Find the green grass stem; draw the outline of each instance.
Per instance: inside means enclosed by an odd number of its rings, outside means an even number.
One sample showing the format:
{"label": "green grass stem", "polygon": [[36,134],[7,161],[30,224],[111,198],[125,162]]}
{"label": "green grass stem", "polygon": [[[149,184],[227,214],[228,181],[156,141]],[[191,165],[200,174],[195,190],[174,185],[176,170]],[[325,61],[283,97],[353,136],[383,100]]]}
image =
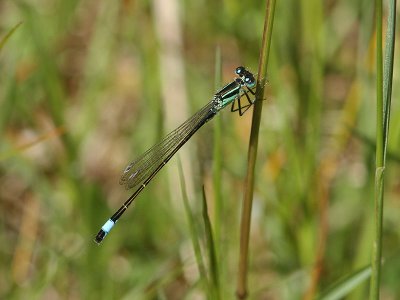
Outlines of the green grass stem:
{"label": "green grass stem", "polygon": [[375,182],[375,215],[374,238],[372,250],[372,260],[371,264],[372,270],[370,288],[370,300],[379,299],[380,278],[381,272],[380,264],[381,258],[382,225],[383,201],[383,183],[384,164],[383,133],[383,75],[382,52],[382,0],[376,0],[375,3],[376,53],[376,110],[376,159]]}
{"label": "green grass stem", "polygon": [[186,189],[185,178],[184,178],[182,166],[180,160],[178,160],[178,168],[180,180],[181,190],[184,207],[188,222],[190,235],[191,240],[195,255],[197,266],[201,279],[205,284],[205,290],[209,290],[209,285],[210,285],[208,281],[207,274],[202,255],[201,250],[199,238],[200,234],[197,229],[195,218],[190,207]]}
{"label": "green grass stem", "polygon": [[370,287],[370,299],[379,299],[381,272],[382,250],[383,213],[384,203],[384,186],[385,164],[389,126],[392,83],[395,36],[395,17],[396,5],[395,1],[391,1],[389,7],[389,14],[386,38],[385,57],[384,66],[383,64],[382,41],[382,0],[376,0],[375,4],[376,16],[376,89],[377,96],[376,141],[376,160],[375,183],[375,219],[374,238],[372,250],[372,271]]}
{"label": "green grass stem", "polygon": [[371,273],[371,268],[368,264],[368,266],[362,268],[358,270],[353,273],[346,276],[335,283],[327,290],[316,299],[318,300],[337,300],[342,299],[346,296],[354,289],[370,277]]}
{"label": "green grass stem", "polygon": [[385,52],[385,56],[383,74],[383,117],[384,123],[383,127],[384,135],[384,140],[383,144],[384,150],[384,162],[386,161],[387,147],[391,106],[392,87],[393,77],[394,56],[395,44],[396,15],[396,0],[389,0],[389,8],[388,23],[386,37]]}
{"label": "green grass stem", "polygon": [[[221,221],[223,216],[222,187],[222,183],[221,179],[222,175],[222,152],[221,148],[222,128],[222,122],[221,115],[216,115],[214,122],[214,136],[213,159],[213,166],[212,170],[213,178],[214,202],[214,229],[216,245],[217,257],[219,257],[221,241]],[[215,89],[221,88],[222,74],[222,65],[221,50],[218,46],[216,50],[215,75]]]}
{"label": "green grass stem", "polygon": [[210,283],[212,299],[221,299],[220,283],[219,278],[219,272],[218,261],[216,253],[215,240],[213,236],[212,228],[211,223],[208,212],[208,208],[206,198],[204,187],[203,188],[203,198],[202,196],[203,204],[203,219],[205,230],[206,239],[209,258]]}
{"label": "green grass stem", "polygon": [[9,39],[14,33],[22,23],[23,22],[20,22],[12,28],[0,41],[0,51],[2,50],[4,46],[7,42]]}

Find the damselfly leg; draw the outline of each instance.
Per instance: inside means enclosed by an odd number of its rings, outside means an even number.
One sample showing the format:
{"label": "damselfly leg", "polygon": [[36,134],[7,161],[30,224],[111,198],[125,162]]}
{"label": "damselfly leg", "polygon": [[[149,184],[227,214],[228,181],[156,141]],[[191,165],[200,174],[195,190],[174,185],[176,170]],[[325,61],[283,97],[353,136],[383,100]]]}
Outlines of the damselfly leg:
{"label": "damselfly leg", "polygon": [[[249,93],[254,96],[256,92],[251,88],[254,88],[255,84],[255,80],[253,74],[241,67],[240,67],[238,68],[237,68],[236,72],[241,78],[244,84],[244,85],[241,91],[242,94],[238,96],[236,100],[232,102],[231,108],[231,112],[234,112],[239,111],[239,115],[241,116],[253,105],[255,100],[250,98]],[[242,105],[241,100],[244,96],[248,102],[244,105]],[[235,108],[235,103],[237,104],[236,106]]]}

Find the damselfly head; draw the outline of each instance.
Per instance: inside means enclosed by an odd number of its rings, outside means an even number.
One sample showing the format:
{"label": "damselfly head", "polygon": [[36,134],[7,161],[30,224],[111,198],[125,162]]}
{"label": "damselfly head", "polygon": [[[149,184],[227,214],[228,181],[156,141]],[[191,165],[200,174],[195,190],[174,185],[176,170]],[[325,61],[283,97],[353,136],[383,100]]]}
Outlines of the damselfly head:
{"label": "damselfly head", "polygon": [[237,66],[235,73],[239,76],[241,77],[245,74],[246,70],[243,66],[239,66],[238,68]]}
{"label": "damselfly head", "polygon": [[253,88],[255,86],[256,82],[254,76],[249,72],[248,71],[244,78],[244,82],[248,88]]}
{"label": "damselfly head", "polygon": [[236,68],[235,72],[241,79],[248,88],[253,88],[255,85],[255,79],[252,73],[246,70],[243,66],[240,66]]}

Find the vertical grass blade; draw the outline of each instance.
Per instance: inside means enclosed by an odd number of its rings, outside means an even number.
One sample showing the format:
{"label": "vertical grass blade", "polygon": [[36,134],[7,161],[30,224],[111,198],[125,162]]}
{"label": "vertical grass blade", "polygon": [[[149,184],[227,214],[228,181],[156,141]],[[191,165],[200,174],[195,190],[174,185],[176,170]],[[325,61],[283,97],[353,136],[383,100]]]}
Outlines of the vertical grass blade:
{"label": "vertical grass blade", "polygon": [[241,220],[240,237],[240,243],[239,266],[237,288],[236,294],[239,299],[245,299],[247,295],[248,255],[249,238],[251,221],[251,214],[253,194],[254,184],[254,173],[257,153],[258,139],[265,85],[272,33],[275,7],[276,0],[266,0],[266,11],[260,55],[258,71],[256,94],[252,120],[248,154],[248,163]]}
{"label": "vertical grass blade", "polygon": [[198,238],[200,235],[196,228],[196,224],[195,219],[192,212],[190,208],[189,201],[187,195],[185,179],[184,179],[182,166],[180,160],[178,160],[178,168],[180,180],[181,189],[182,197],[186,214],[188,221],[189,228],[191,240],[195,255],[197,265],[201,279],[205,284],[205,290],[209,290],[209,285],[207,275],[202,256],[200,244]]}
{"label": "vertical grass blade", "polygon": [[376,78],[377,100],[376,141],[376,161],[375,184],[375,236],[372,249],[372,260],[371,264],[372,270],[370,288],[370,299],[379,299],[381,269],[382,247],[382,229],[383,217],[384,195],[384,184],[385,164],[389,126],[393,68],[395,37],[395,21],[396,1],[390,1],[386,41],[384,66],[383,66],[382,43],[382,0],[376,0],[375,4],[376,22],[376,61],[377,73]]}
{"label": "vertical grass blade", "polygon": [[372,270],[370,286],[370,300],[379,299],[380,268],[381,252],[381,239],[383,203],[383,174],[384,170],[383,165],[383,96],[383,77],[382,54],[382,0],[375,0],[375,12],[376,46],[376,97],[377,101],[376,128],[376,159],[375,182],[375,215],[374,238],[372,250],[372,260],[371,264]]}
{"label": "vertical grass blade", "polygon": [[[221,250],[219,248],[221,245],[221,222],[223,214],[222,189],[222,184],[221,180],[222,172],[222,155],[221,148],[222,128],[221,115],[216,115],[214,122],[214,131],[213,164],[213,179],[214,201],[214,228],[216,247],[217,253],[217,257],[220,257]],[[221,51],[219,46],[216,50],[215,75],[215,89],[221,86],[222,70],[222,66]]]}
{"label": "vertical grass blade", "polygon": [[211,293],[212,299],[221,299],[221,296],[219,280],[219,275],[218,260],[217,260],[215,244],[212,229],[211,222],[208,214],[208,210],[206,198],[205,194],[204,185],[203,188],[203,220],[204,222],[207,247],[209,254],[209,263],[210,281]]}
{"label": "vertical grass blade", "polygon": [[386,161],[387,144],[389,129],[390,114],[391,102],[392,91],[393,71],[394,60],[395,40],[396,18],[396,0],[389,0],[389,10],[387,30],[386,37],[385,52],[385,56],[383,74],[383,96],[384,104],[383,102],[384,140],[383,144],[384,150],[384,161]]}

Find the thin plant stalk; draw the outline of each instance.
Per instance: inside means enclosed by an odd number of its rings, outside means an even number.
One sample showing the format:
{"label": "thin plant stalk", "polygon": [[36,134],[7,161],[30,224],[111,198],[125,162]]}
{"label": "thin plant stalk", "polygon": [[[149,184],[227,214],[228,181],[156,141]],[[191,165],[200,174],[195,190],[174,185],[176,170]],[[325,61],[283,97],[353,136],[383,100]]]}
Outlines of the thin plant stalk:
{"label": "thin plant stalk", "polygon": [[23,22],[20,22],[12,28],[4,37],[0,39],[0,52],[4,46],[9,39],[14,33],[22,23]]}
{"label": "thin plant stalk", "polygon": [[[214,201],[214,229],[216,246],[217,256],[219,259],[221,252],[219,248],[221,245],[221,225],[223,205],[222,198],[222,182],[221,178],[222,170],[222,153],[221,148],[222,128],[221,115],[216,116],[214,123],[214,136],[213,159],[213,179]],[[219,46],[216,50],[215,75],[215,87],[216,89],[221,86],[222,70],[222,64],[221,51]]]}
{"label": "thin plant stalk", "polygon": [[195,256],[196,262],[200,277],[200,281],[204,284],[205,290],[209,290],[210,283],[209,283],[205,266],[203,259],[199,238],[200,235],[196,227],[196,223],[195,218],[191,210],[187,193],[186,188],[186,184],[185,179],[183,173],[183,169],[180,160],[178,160],[178,168],[180,180],[182,197],[185,210],[188,221],[190,235]]}
{"label": "thin plant stalk", "polygon": [[396,18],[396,0],[390,0],[389,5],[389,10],[388,23],[386,37],[385,53],[384,68],[384,77],[383,88],[384,104],[383,108],[384,128],[384,162],[386,162],[387,146],[389,127],[390,116],[391,100],[392,90],[393,70],[394,60],[395,40]]}
{"label": "thin plant stalk", "polygon": [[315,298],[317,300],[331,300],[342,299],[350,294],[349,293],[357,287],[362,283],[368,279],[371,273],[371,269],[370,265],[369,265],[355,271],[341,279],[335,283],[327,290],[322,294]]}
{"label": "thin plant stalk", "polygon": [[384,159],[383,150],[383,75],[382,52],[382,0],[375,0],[376,36],[376,98],[377,103],[376,126],[376,160],[375,183],[375,219],[374,238],[372,250],[372,260],[371,264],[372,270],[370,288],[370,299],[379,299],[379,288],[381,269],[380,271],[381,251],[381,240],[383,201],[383,175],[384,171],[383,164]]}
{"label": "thin plant stalk", "polygon": [[208,208],[205,194],[204,185],[203,187],[203,217],[207,248],[208,250],[209,269],[210,279],[210,289],[211,299],[217,300],[221,299],[221,294],[219,276],[219,272],[218,261],[216,253],[215,242],[213,235],[211,223],[208,213]]}
{"label": "thin plant stalk", "polygon": [[248,163],[242,212],[241,219],[240,240],[239,268],[238,272],[237,291],[236,291],[238,299],[246,299],[248,292],[247,287],[248,265],[248,254],[252,204],[254,185],[254,175],[257,153],[258,139],[264,93],[264,89],[265,85],[272,33],[276,0],[266,0],[266,11],[261,49],[259,62],[257,82],[255,101],[252,120],[248,154]]}
{"label": "thin plant stalk", "polygon": [[376,78],[377,100],[376,141],[376,161],[375,184],[375,236],[372,249],[372,260],[371,264],[372,270],[370,286],[370,299],[379,299],[381,270],[382,250],[382,231],[384,199],[384,179],[386,155],[389,126],[392,86],[393,62],[394,58],[396,1],[390,1],[389,6],[389,14],[386,38],[385,57],[384,66],[383,64],[382,41],[382,0],[376,0],[375,4],[376,22],[376,60],[377,74]]}

